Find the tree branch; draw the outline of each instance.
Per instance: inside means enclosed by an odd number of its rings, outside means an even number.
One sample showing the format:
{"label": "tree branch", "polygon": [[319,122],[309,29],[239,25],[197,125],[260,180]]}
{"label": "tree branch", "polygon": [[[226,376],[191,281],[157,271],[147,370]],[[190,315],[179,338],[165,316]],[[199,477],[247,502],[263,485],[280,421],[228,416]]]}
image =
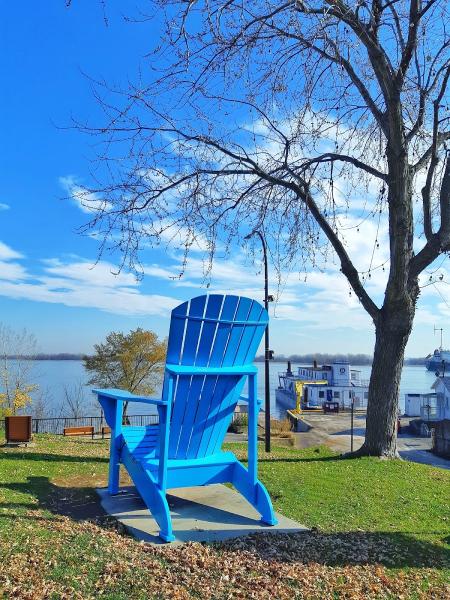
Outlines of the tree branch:
{"label": "tree branch", "polygon": [[316,157],[312,158],[306,161],[296,168],[302,170],[316,163],[331,162],[337,161],[349,163],[365,171],[371,175],[387,182],[387,175],[375,168],[354,157],[336,153],[326,153]]}

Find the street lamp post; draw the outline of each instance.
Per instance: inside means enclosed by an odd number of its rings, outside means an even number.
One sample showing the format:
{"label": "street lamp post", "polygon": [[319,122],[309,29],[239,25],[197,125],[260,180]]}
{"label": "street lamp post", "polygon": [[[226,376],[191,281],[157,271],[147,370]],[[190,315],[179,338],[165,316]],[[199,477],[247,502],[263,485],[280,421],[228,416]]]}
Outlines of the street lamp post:
{"label": "street lamp post", "polygon": [[[269,362],[272,357],[272,352],[269,348],[269,325],[267,325],[265,331],[265,353],[264,357],[265,367],[265,451],[269,453],[271,449],[270,432],[270,366]],[[264,305],[267,312],[269,302],[273,300],[273,297],[268,294],[268,272],[267,249],[265,239],[262,233],[257,229],[255,229],[243,239],[250,239],[252,236],[257,235],[261,242],[263,251],[264,271]]]}

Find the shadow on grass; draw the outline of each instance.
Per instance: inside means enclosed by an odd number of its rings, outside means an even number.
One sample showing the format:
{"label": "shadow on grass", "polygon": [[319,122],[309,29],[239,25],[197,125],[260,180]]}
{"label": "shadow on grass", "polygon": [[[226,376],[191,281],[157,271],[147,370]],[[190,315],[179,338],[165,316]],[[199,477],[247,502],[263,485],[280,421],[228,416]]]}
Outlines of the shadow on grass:
{"label": "shadow on grass", "polygon": [[[398,568],[412,567],[419,568],[450,568],[450,548],[444,545],[450,541],[447,531],[430,531],[425,534],[410,532],[368,532],[354,531],[331,533],[320,532],[314,529],[306,532],[285,533],[265,532],[252,534],[214,545],[224,551],[248,551],[265,560],[290,563],[317,564],[336,566],[371,564],[381,564],[387,567]],[[33,512],[18,514],[12,509],[27,508],[34,511],[38,508],[49,510],[56,515],[64,515],[76,521],[95,520],[97,524],[108,529],[112,529],[112,520],[103,510],[94,488],[84,487],[61,487],[51,483],[48,477],[38,476],[30,476],[26,482],[4,484],[2,489],[34,496],[38,502],[29,504],[14,502],[1,504],[0,518],[21,519],[45,521],[45,516]],[[51,519],[47,520],[51,528]]]}
{"label": "shadow on grass", "polygon": [[63,462],[78,462],[83,463],[87,462],[104,463],[108,463],[109,459],[105,457],[73,455],[65,455],[48,453],[30,452],[12,452],[8,451],[0,453],[0,460],[13,460],[40,461]]}
{"label": "shadow on grass", "polygon": [[[5,452],[0,454],[0,460],[21,460],[63,462],[76,462],[83,463],[87,462],[92,463],[108,463],[110,458],[104,457],[92,456],[64,455],[47,453],[29,452]],[[289,462],[301,463],[312,462],[325,462],[341,460],[346,457],[338,455],[326,456],[292,457],[287,456],[283,457],[277,457],[259,458],[258,463]]]}
{"label": "shadow on grass", "polygon": [[[55,485],[50,481],[48,477],[40,476],[29,476],[27,482],[6,483],[0,485],[0,490],[8,490],[34,496],[39,504],[31,504],[13,502],[0,504],[0,507],[4,509],[20,508],[27,508],[31,510],[39,508],[48,510],[53,513],[69,517],[77,521],[84,520],[92,520],[106,515],[100,504],[99,498],[94,488],[90,487],[68,487]],[[3,512],[2,517],[9,516],[7,512]]]}
{"label": "shadow on grass", "polygon": [[[225,542],[219,546],[227,550],[246,550],[265,560],[276,560],[281,562],[310,564],[315,563],[331,566],[343,566],[367,564],[381,564],[390,568],[450,568],[450,549],[426,539],[427,536],[417,537],[412,533],[398,532],[351,532],[325,533],[313,531],[278,534],[254,534],[241,539],[236,539]],[[441,542],[446,542],[445,533],[441,532]]]}

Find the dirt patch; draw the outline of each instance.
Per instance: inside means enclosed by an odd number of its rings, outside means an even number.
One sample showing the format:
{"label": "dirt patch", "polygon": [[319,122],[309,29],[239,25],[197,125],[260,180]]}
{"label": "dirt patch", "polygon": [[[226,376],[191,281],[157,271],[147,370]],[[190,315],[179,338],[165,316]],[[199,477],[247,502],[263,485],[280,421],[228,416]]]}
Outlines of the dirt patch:
{"label": "dirt patch", "polygon": [[[52,481],[50,491],[44,503],[45,507],[55,513],[69,517],[77,521],[90,520],[94,520],[105,517],[106,514],[101,505],[99,496],[96,491],[96,488],[106,487],[107,483],[104,476],[74,475],[69,477],[57,478]],[[120,483],[121,486],[127,486],[131,485],[131,481],[129,477],[125,472],[121,472]]]}

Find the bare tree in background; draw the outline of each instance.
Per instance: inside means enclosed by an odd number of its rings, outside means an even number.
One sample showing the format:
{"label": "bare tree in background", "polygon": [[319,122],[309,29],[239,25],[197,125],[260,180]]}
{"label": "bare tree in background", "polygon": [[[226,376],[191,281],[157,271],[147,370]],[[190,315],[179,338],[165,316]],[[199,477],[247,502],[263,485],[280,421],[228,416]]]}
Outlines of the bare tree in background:
{"label": "bare tree in background", "polygon": [[[366,438],[360,453],[391,457],[397,455],[395,428],[401,370],[420,292],[419,275],[441,255],[450,251],[450,186],[448,81],[450,76],[449,3],[445,0],[299,0],[286,2],[217,0],[207,2],[161,1],[148,2],[148,14],[165,14],[165,26],[139,80],[122,90],[97,81],[96,95],[107,117],[102,124],[76,124],[84,131],[105,141],[99,157],[98,184],[77,197],[96,213],[88,227],[104,235],[104,243],[119,249],[126,264],[139,271],[139,250],[144,246],[181,235],[187,252],[194,243],[205,244],[211,261],[219,240],[227,244],[254,227],[263,228],[276,257],[301,271],[309,261],[316,265],[330,244],[354,293],[375,324],[376,339],[369,391]],[[373,218],[377,231],[371,263],[363,270],[348,252],[346,224],[354,223],[357,201],[361,224]],[[371,279],[384,277],[382,295],[371,292]],[[387,260],[376,264],[376,251],[385,238]],[[152,17],[141,13],[137,19],[148,22],[152,32]]]}
{"label": "bare tree in background", "polygon": [[20,331],[16,331],[0,323],[0,416],[14,415],[32,403],[32,399],[30,394],[38,389],[38,385],[32,382],[35,375],[35,359],[37,343],[35,337],[24,329]]}
{"label": "bare tree in background", "polygon": [[90,406],[85,397],[83,382],[79,381],[70,385],[67,384],[63,386],[63,399],[60,411],[63,416],[66,417],[80,418],[89,414],[89,410],[94,403],[91,399]]}

